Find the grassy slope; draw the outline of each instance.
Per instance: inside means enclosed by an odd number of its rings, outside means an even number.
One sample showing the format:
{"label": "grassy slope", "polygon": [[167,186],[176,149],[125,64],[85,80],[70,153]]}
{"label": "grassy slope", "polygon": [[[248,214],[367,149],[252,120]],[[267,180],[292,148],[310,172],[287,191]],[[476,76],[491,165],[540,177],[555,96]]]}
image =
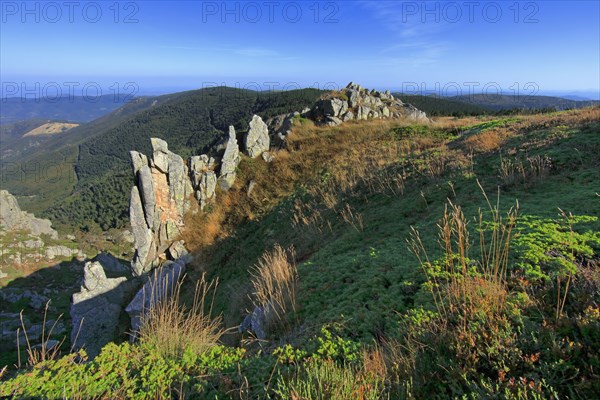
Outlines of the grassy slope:
{"label": "grassy slope", "polygon": [[[457,139],[440,139],[430,143],[425,151],[443,157],[464,160],[453,167],[450,160],[442,175],[431,177],[423,163],[423,152],[408,153],[403,160],[407,171],[425,167],[424,173],[410,173],[402,195],[390,193],[372,193],[360,187],[337,194],[338,203],[331,210],[318,200],[310,205],[320,208],[322,218],[332,225],[306,226],[293,224],[294,201],[309,202],[311,197],[300,190],[269,213],[256,220],[244,224],[228,237],[220,241],[199,258],[206,261],[201,268],[211,271],[223,281],[217,303],[221,312],[232,315],[228,320],[240,322],[248,288],[248,271],[262,253],[278,243],[285,247],[294,245],[300,260],[301,310],[303,320],[315,326],[327,321],[345,319],[354,335],[366,340],[390,332],[390,317],[429,298],[418,286],[424,279],[415,257],[408,251],[406,243],[412,226],[417,227],[434,257],[436,249],[436,226],[448,199],[461,206],[469,219],[477,216],[479,209],[488,207],[476,180],[481,182],[489,196],[494,198],[499,185],[503,210],[519,202],[520,214],[546,218],[557,218],[559,209],[579,215],[600,216],[600,202],[596,195],[600,178],[598,109],[591,113],[597,121],[577,129],[561,116],[529,117],[518,118],[503,128],[494,128],[499,136],[505,136],[501,151],[474,152],[472,166],[468,161],[471,151],[467,137],[484,133],[478,129],[471,129]],[[289,157],[320,165],[321,170],[307,172],[305,176],[321,177],[331,171],[361,160],[350,156],[365,149],[360,144],[378,147],[377,142],[361,140],[359,129],[341,128],[339,133],[334,129],[319,130],[320,144],[339,135],[359,135],[355,140],[347,139],[336,154],[330,154],[331,159],[315,157],[307,152],[299,154],[292,153]],[[502,156],[525,161],[537,155],[551,157],[553,166],[546,176],[526,178],[524,183],[506,184],[498,175]],[[339,215],[348,203],[356,215],[361,214],[365,230],[356,229]],[[243,186],[252,179],[260,181],[253,171],[244,176]],[[241,168],[243,174],[253,162],[244,158]],[[277,175],[278,166],[274,164],[275,171],[260,171],[270,176]],[[597,223],[587,227],[598,231],[600,227]],[[379,134],[373,134],[386,147]],[[188,237],[199,235],[203,232],[197,231]]]}
{"label": "grassy slope", "polygon": [[[243,158],[235,188],[228,193],[218,193],[219,202],[208,212],[189,219],[185,239],[195,248],[196,263],[189,273],[190,282],[204,270],[221,281],[215,297],[215,311],[223,313],[227,328],[239,324],[249,303],[249,272],[262,254],[277,243],[296,248],[300,284],[297,314],[289,314],[288,330],[274,332],[259,354],[285,342],[308,348],[324,323],[342,322],[342,335],[365,344],[403,338],[401,321],[413,320],[416,329],[428,320],[410,312],[422,306],[429,310],[433,305],[420,264],[407,248],[411,225],[418,229],[432,260],[442,255],[437,245],[437,224],[449,199],[460,206],[473,226],[479,209],[488,209],[477,180],[493,201],[500,187],[500,210],[507,210],[518,201],[520,215],[511,255],[511,290],[519,296],[531,296],[532,304],[520,306],[515,331],[492,330],[493,336],[475,337],[479,360],[463,359],[453,343],[469,343],[460,337],[444,342],[444,330],[426,325],[433,336],[422,336],[433,345],[420,350],[411,378],[394,389],[393,370],[385,379],[392,398],[411,398],[409,394],[445,398],[469,393],[479,399],[496,392],[502,398],[517,398],[517,390],[544,397],[555,391],[562,397],[585,398],[598,389],[594,370],[599,358],[593,344],[598,335],[598,318],[588,306],[590,298],[597,303],[598,278],[592,275],[600,253],[600,235],[598,186],[600,179],[600,109],[586,110],[495,120],[445,120],[429,128],[385,122],[349,124],[333,128],[317,128],[300,119],[287,150],[278,152],[273,164]],[[239,358],[226,349],[196,361],[188,356],[163,365],[166,372],[181,373],[200,386],[181,386],[188,393],[201,390],[205,397],[210,393],[233,398],[260,397],[265,385],[280,388],[285,398],[293,398],[281,377],[310,375],[311,364],[330,357],[356,363],[349,343],[326,334],[311,361],[290,364],[269,356],[252,356],[259,347],[242,343],[251,356]],[[577,261],[591,266],[590,276],[577,274],[565,309],[569,317],[552,324],[552,265],[541,261],[530,269],[517,266],[526,260],[523,238],[534,238],[540,245],[557,232],[532,232],[531,219],[558,219],[559,209],[593,218],[573,224],[573,234],[586,233],[592,254],[578,254]],[[144,379],[154,382],[165,374],[145,375],[143,364],[160,362],[149,349],[109,348],[97,367],[99,373],[119,359],[125,371],[137,371],[115,385],[133,385],[139,393],[155,393]],[[540,258],[561,250],[569,251],[569,240],[541,246]],[[538,268],[551,277],[550,281],[539,280],[534,285],[525,279]],[[54,366],[62,374],[69,370],[70,360]],[[251,179],[258,183],[250,196],[245,193]],[[223,341],[238,345],[240,336],[230,335]],[[32,386],[50,394],[52,386]],[[353,371],[347,380],[363,381]],[[483,328],[498,329],[492,320]],[[171,386],[177,391],[179,376]],[[438,337],[443,347],[434,347]],[[95,388],[90,380],[87,390]]]}

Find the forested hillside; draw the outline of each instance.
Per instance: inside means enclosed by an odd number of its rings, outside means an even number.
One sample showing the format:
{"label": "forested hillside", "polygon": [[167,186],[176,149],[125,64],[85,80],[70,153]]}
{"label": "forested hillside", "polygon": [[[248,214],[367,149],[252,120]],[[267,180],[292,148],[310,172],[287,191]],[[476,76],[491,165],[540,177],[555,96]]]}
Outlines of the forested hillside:
{"label": "forested hillside", "polygon": [[301,109],[313,104],[321,92],[314,89],[283,92],[257,92],[231,88],[219,87],[183,93],[159,106],[147,109],[98,135],[80,144],[75,169],[78,179],[71,196],[45,210],[42,214],[60,224],[70,224],[86,230],[97,223],[103,229],[122,226],[127,223],[128,195],[132,182],[129,164],[129,151],[135,149],[147,154],[151,152],[149,137],[158,137],[167,140],[171,149],[184,157],[201,153],[204,148],[219,139],[231,124],[238,130],[245,130],[253,114],[258,114],[264,118]]}

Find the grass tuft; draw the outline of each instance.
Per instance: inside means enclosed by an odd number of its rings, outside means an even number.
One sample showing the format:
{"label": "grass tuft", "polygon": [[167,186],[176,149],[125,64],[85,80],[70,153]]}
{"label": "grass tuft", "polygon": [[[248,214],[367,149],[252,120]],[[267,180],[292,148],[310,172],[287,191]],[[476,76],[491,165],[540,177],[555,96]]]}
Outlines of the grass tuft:
{"label": "grass tuft", "polygon": [[180,358],[188,352],[198,355],[203,354],[216,345],[224,332],[221,326],[221,317],[215,318],[211,317],[214,291],[219,282],[215,281],[207,282],[204,275],[197,281],[192,305],[188,308],[180,302],[181,282],[177,284],[171,296],[164,296],[161,300],[154,303],[142,321],[139,333],[139,338],[141,345],[145,345],[155,349],[165,358]]}

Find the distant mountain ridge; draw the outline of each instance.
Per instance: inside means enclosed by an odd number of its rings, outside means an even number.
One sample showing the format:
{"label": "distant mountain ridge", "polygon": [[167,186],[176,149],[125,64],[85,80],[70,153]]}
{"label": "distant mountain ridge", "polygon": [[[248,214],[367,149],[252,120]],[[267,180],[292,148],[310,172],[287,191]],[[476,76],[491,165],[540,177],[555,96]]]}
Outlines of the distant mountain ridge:
{"label": "distant mountain ridge", "polygon": [[514,110],[555,110],[576,109],[600,105],[600,101],[594,100],[585,100],[548,96],[523,96],[483,94],[471,95],[452,96],[446,97],[433,94],[429,95],[422,95],[395,93],[397,97],[416,106],[420,109],[433,116],[440,115],[452,115],[456,116],[467,115],[478,115],[491,114],[503,111]]}
{"label": "distant mountain ridge", "polygon": [[450,97],[449,99],[475,105],[497,111],[501,110],[516,109],[549,109],[553,108],[557,110],[576,109],[600,105],[600,101],[591,100],[579,101],[558,97],[547,96],[507,95],[479,94],[473,95],[466,95]]}
{"label": "distant mountain ridge", "polygon": [[30,119],[40,119],[63,120],[70,122],[88,122],[107,114],[117,109],[127,103],[135,100],[134,98],[125,96],[109,95],[103,95],[98,97],[62,96],[57,99],[47,98],[42,97],[38,98],[29,98],[13,97],[3,98],[0,102],[1,107],[0,120],[0,124],[7,124]]}

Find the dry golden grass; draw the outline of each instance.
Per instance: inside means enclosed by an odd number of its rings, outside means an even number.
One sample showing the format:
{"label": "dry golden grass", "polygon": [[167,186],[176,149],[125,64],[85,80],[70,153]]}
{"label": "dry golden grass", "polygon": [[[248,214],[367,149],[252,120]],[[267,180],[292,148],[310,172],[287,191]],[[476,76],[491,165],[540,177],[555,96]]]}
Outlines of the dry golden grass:
{"label": "dry golden grass", "polygon": [[273,320],[267,322],[275,324],[282,320],[286,313],[296,309],[296,294],[298,282],[298,276],[295,261],[294,262],[295,254],[293,247],[285,251],[281,246],[276,245],[273,250],[264,254],[258,262],[251,274],[252,276],[251,280],[253,292],[250,296],[253,304],[256,307],[269,308],[274,314]]}
{"label": "dry golden grass", "polygon": [[482,190],[490,209],[486,212],[492,220],[487,222],[482,210],[479,215],[479,247],[480,259],[474,265],[469,256],[470,247],[469,232],[466,219],[460,207],[449,202],[438,225],[439,241],[444,253],[443,262],[444,279],[439,276],[428,257],[418,232],[414,229],[409,244],[411,250],[417,257],[431,283],[430,287],[438,312],[448,321],[451,315],[460,314],[465,326],[472,316],[482,312],[492,318],[504,309],[507,292],[506,276],[508,268],[508,259],[511,237],[518,213],[518,204],[507,212],[506,218],[499,213],[499,201],[493,206]]}
{"label": "dry golden grass", "polygon": [[[328,209],[335,209],[338,204],[339,193],[353,190],[358,185],[365,185],[371,192],[389,192],[396,195],[402,193],[405,179],[404,172],[389,168],[398,162],[399,157],[410,152],[438,145],[439,141],[431,140],[398,142],[391,139],[388,133],[392,127],[401,126],[402,122],[387,120],[373,120],[343,124],[337,127],[320,127],[310,124],[295,126],[285,148],[274,152],[274,161],[266,164],[260,159],[242,158],[236,183],[230,191],[217,193],[217,201],[205,212],[187,217],[183,238],[193,251],[198,251],[210,245],[219,238],[227,236],[232,228],[244,220],[251,220],[271,209],[283,199],[291,195],[301,182],[305,184],[318,206],[305,205],[305,216],[298,216],[299,220],[319,219],[309,215],[323,205]],[[252,180],[255,185],[251,195],[247,195],[247,187]]]}
{"label": "dry golden grass", "polygon": [[[212,297],[218,282],[206,282],[204,274],[197,282],[192,306],[188,307],[180,303],[181,282],[177,284],[170,296],[162,296],[162,300],[153,304],[143,319],[138,335],[141,345],[149,346],[157,351],[164,357],[181,358],[185,352],[190,352],[197,354],[202,354],[217,344],[224,332],[220,317],[212,318]],[[165,290],[170,285],[166,281],[164,285],[157,285]]]}
{"label": "dry golden grass", "polygon": [[468,148],[478,152],[486,152],[495,151],[499,149],[502,144],[504,140],[500,135],[497,130],[489,130],[473,135],[472,135],[465,139],[465,144]]}
{"label": "dry golden grass", "polygon": [[29,131],[22,136],[26,137],[42,135],[49,135],[62,133],[67,131],[80,125],[79,124],[69,123],[59,123],[53,122],[55,123],[47,123]]}
{"label": "dry golden grass", "polygon": [[[600,107],[549,114],[521,116],[507,128],[503,127],[482,133],[466,141],[466,146],[460,145],[447,148],[445,140],[427,136],[412,137],[408,140],[393,140],[389,134],[391,129],[408,123],[392,120],[353,121],[335,127],[316,126],[311,123],[298,124],[293,129],[285,148],[274,151],[275,160],[267,164],[260,159],[252,160],[243,155],[235,185],[229,192],[217,192],[217,201],[206,211],[186,218],[183,238],[193,252],[199,252],[207,248],[217,240],[226,236],[241,222],[259,217],[267,212],[297,189],[299,184],[304,184],[313,200],[306,203],[294,204],[294,224],[310,225],[320,231],[327,228],[328,220],[322,216],[324,210],[333,210],[339,214],[347,202],[340,203],[341,193],[352,195],[358,187],[364,192],[401,195],[409,175],[398,162],[401,157],[411,154],[424,158],[423,163],[416,166],[416,172],[434,178],[453,168],[467,169],[471,167],[471,151],[492,151],[513,135],[531,130],[563,125],[576,126],[600,119]],[[449,117],[435,118],[432,127],[459,131],[463,127],[485,122],[498,117],[481,117],[453,118]],[[252,180],[255,185],[251,195],[247,195],[247,187]],[[507,174],[518,174],[517,169]],[[196,258],[198,264],[202,260],[201,256]]]}

